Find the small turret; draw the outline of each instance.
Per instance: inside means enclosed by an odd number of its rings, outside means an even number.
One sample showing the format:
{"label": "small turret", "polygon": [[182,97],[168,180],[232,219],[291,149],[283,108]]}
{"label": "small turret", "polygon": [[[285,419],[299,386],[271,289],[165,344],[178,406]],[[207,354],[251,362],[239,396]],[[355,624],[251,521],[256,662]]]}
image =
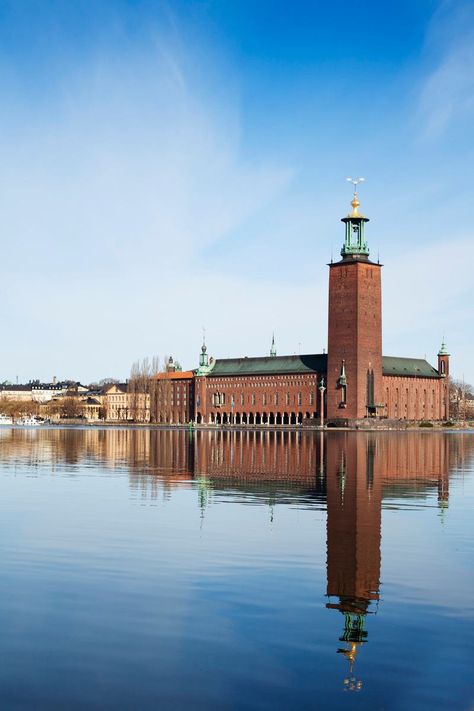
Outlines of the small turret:
{"label": "small turret", "polygon": [[207,351],[207,347],[205,341],[205,333],[203,328],[203,338],[200,355],[199,356],[199,367],[195,372],[197,376],[207,376],[214,366],[215,362],[212,357],[210,359]]}
{"label": "small turret", "polygon": [[201,349],[201,353],[199,359],[199,363],[200,367],[207,367],[208,365],[208,359],[207,348],[205,343],[203,339],[203,343]]}
{"label": "small turret", "polygon": [[277,356],[277,352],[276,350],[274,334],[272,334],[272,342],[270,352],[270,357],[275,357]]}
{"label": "small turret", "polygon": [[367,259],[369,254],[369,249],[364,234],[364,224],[370,220],[359,212],[360,203],[357,192],[357,185],[364,180],[363,178],[351,179],[351,178],[346,179],[354,185],[354,192],[351,204],[352,209],[350,213],[342,219],[346,226],[345,233],[345,241],[340,253],[344,260],[355,259]]}
{"label": "small turret", "polygon": [[449,377],[449,361],[450,355],[447,349],[447,347],[443,338],[442,344],[438,353],[438,370],[439,374],[443,377]]}

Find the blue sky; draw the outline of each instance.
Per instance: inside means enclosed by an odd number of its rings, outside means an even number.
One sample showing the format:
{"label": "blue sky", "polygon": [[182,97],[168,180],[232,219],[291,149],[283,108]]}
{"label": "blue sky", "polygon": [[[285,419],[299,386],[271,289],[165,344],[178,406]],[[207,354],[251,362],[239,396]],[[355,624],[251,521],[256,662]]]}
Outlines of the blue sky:
{"label": "blue sky", "polygon": [[443,333],[451,350],[454,375],[474,382],[473,281],[474,242],[471,221],[474,175],[474,7],[472,3],[420,0],[392,3],[249,2],[27,1],[0,1],[0,192],[2,365],[0,379],[68,377],[89,381],[107,376],[127,377],[132,362],[142,356],[172,354],[186,367],[196,367],[202,326],[206,327],[209,350],[216,357],[266,354],[274,329],[279,353],[318,352],[327,345],[327,262],[338,253],[344,236],[341,222],[351,197],[346,175],[362,175],[367,179],[360,194],[363,211],[371,218],[367,232],[371,254],[383,262],[384,353],[428,358],[434,363]]}

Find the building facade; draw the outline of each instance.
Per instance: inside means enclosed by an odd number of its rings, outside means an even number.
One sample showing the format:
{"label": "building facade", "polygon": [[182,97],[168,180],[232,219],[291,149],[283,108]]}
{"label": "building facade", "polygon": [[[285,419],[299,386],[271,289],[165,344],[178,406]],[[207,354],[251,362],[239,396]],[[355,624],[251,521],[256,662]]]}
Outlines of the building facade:
{"label": "building facade", "polygon": [[320,409],[318,402],[318,380],[324,375],[326,359],[324,355],[277,356],[276,352],[268,357],[219,360],[213,362],[209,371],[205,373],[198,369],[195,380],[195,396],[196,400],[195,419],[197,424],[270,425],[294,425],[314,421]]}
{"label": "building facade", "polygon": [[193,421],[194,413],[194,371],[177,371],[168,369],[166,373],[160,373],[154,376],[150,389],[150,399],[151,421],[160,424],[185,425]]}
{"label": "building facade", "polygon": [[438,354],[437,370],[424,359],[382,356],[382,292],[381,279],[382,265],[369,260],[369,250],[365,236],[365,227],[369,219],[359,212],[360,203],[355,190],[349,214],[341,220],[346,227],[340,261],[329,263],[328,338],[328,353],[278,357],[273,339],[269,357],[258,358],[214,359],[208,357],[206,344],[202,347],[199,366],[194,378],[195,398],[194,421],[199,425],[290,425],[319,424],[322,416],[327,424],[346,425],[371,418],[397,420],[449,420],[449,355],[444,342]]}

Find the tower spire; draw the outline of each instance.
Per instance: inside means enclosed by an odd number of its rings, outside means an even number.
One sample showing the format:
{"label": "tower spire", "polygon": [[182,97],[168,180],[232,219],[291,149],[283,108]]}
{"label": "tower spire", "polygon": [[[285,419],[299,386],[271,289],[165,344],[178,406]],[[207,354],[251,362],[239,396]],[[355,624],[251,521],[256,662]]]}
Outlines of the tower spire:
{"label": "tower spire", "polygon": [[270,357],[276,357],[277,353],[275,344],[275,340],[274,333],[272,335],[272,342],[270,352]]}
{"label": "tower spire", "polygon": [[442,343],[440,349],[438,353],[438,356],[448,356],[450,355],[447,348],[444,335],[443,336]]}
{"label": "tower spire", "polygon": [[341,219],[346,224],[344,245],[341,250],[341,256],[346,260],[357,258],[367,259],[369,252],[368,246],[364,234],[364,224],[370,220],[359,212],[360,202],[358,196],[357,187],[359,183],[364,182],[365,179],[361,177],[355,179],[348,176],[347,181],[351,182],[354,187],[353,198],[351,202],[352,209],[347,216]]}
{"label": "tower spire", "polygon": [[208,360],[207,347],[205,341],[205,329],[204,327],[202,328],[203,334],[203,339],[201,348],[201,352],[199,360],[199,363],[200,367],[207,367],[208,365]]}

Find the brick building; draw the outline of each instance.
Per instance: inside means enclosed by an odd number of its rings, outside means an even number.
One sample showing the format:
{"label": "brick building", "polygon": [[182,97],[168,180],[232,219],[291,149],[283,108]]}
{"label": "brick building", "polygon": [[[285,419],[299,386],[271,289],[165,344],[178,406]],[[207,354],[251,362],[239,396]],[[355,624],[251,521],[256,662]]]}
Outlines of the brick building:
{"label": "brick building", "polygon": [[213,361],[208,373],[203,373],[201,368],[197,371],[195,380],[196,420],[197,424],[274,425],[296,425],[317,417],[318,381],[325,374],[326,360],[324,355],[278,356],[274,353],[268,357],[231,359]]}
{"label": "brick building", "polygon": [[157,374],[153,379],[150,392],[151,421],[160,424],[187,424],[193,420],[194,414],[194,371],[178,371],[168,367],[167,372]]}
{"label": "brick building", "polygon": [[364,226],[370,220],[359,212],[359,199],[355,190],[351,204],[352,210],[342,221],[345,226],[345,237],[340,260],[329,265],[328,353],[277,357],[274,340],[269,357],[210,360],[204,343],[194,381],[195,397],[194,421],[201,425],[295,425],[321,421],[321,408],[326,422],[345,425],[369,418],[404,420],[447,420],[449,416],[449,355],[444,342],[438,354],[437,370],[423,359],[382,356],[381,264],[370,261]]}

